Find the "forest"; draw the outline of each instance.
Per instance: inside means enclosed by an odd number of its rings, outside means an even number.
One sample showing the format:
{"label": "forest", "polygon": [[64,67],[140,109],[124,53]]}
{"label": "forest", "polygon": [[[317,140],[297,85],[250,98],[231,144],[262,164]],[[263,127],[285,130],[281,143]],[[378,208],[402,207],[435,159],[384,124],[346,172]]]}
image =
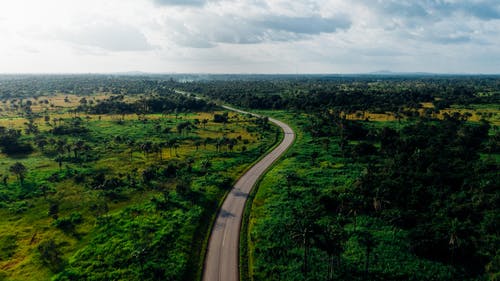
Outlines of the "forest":
{"label": "forest", "polygon": [[223,81],[199,81],[178,85],[187,91],[198,92],[213,99],[251,109],[287,122],[298,132],[297,141],[286,157],[263,180],[254,196],[242,244],[242,280],[496,280],[500,279],[499,248],[499,139],[500,78],[493,76],[386,76],[329,77],[305,76],[297,79],[293,77],[281,79],[271,78],[256,82],[254,78]]}
{"label": "forest", "polygon": [[294,145],[268,172],[255,189],[247,206],[240,244],[240,280],[500,280],[500,127],[500,76],[371,75],[349,76],[329,75],[4,75],[0,80],[0,280],[200,280],[208,234],[218,207],[235,180],[256,160],[279,140],[279,132],[267,119],[228,112],[220,106],[227,104],[281,120],[292,126],[297,135]]}

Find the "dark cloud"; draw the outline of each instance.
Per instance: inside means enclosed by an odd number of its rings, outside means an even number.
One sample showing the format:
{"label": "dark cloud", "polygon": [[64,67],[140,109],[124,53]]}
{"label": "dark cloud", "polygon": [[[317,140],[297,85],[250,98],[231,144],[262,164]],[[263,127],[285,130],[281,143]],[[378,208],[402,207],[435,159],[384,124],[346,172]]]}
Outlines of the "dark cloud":
{"label": "dark cloud", "polygon": [[276,16],[260,21],[256,21],[257,24],[268,29],[282,31],[299,34],[310,34],[331,33],[335,32],[339,29],[346,29],[350,27],[351,23],[349,19],[343,16],[336,18],[309,17],[280,17]]}
{"label": "dark cloud", "polygon": [[[381,2],[377,2],[381,11],[385,14],[390,14],[399,17],[425,17],[429,16],[429,12],[426,7],[422,5],[422,2],[418,1],[413,2],[393,1],[395,2],[387,1],[383,1]],[[373,1],[368,1],[369,5],[377,4],[373,3]]]}
{"label": "dark cloud", "polygon": [[367,9],[373,13],[376,19],[374,25],[378,25],[386,31],[391,33],[401,40],[413,40],[421,42],[428,42],[446,45],[454,44],[459,45],[476,41],[480,35],[481,29],[478,29],[477,22],[483,22],[487,24],[492,20],[500,19],[500,1],[496,0],[458,0],[453,2],[440,0],[410,0],[406,1],[396,0],[375,1],[371,0],[358,0],[358,3],[362,3]]}
{"label": "dark cloud", "polygon": [[482,0],[476,1],[464,0],[453,2],[446,2],[436,0],[422,3],[423,8],[431,12],[426,16],[431,17],[441,17],[445,19],[450,16],[454,14],[469,16],[482,20],[500,19],[500,1],[496,0]]}
{"label": "dark cloud", "polygon": [[218,43],[239,44],[256,44],[264,42],[280,42],[295,41],[323,33],[333,33],[341,29],[348,29],[351,25],[350,20],[345,16],[340,16],[333,18],[324,18],[319,16],[313,17],[302,17],[272,16],[256,18],[245,18],[233,16],[222,17],[211,14],[198,15],[198,17],[189,20],[189,25],[177,22],[169,22],[168,25],[173,26],[176,31],[174,35],[175,41],[182,45],[198,48],[208,48],[216,46]]}
{"label": "dark cloud", "polygon": [[468,15],[480,19],[485,20],[500,19],[500,1],[496,0],[481,0],[477,1],[463,0],[448,2],[440,0],[429,0],[425,1],[417,0],[408,1],[392,0],[383,1],[359,0],[369,9],[375,9],[379,14],[399,18],[419,18],[434,21],[444,20],[454,14]]}
{"label": "dark cloud", "polygon": [[462,11],[467,14],[471,15],[475,17],[483,20],[487,20],[500,19],[500,1],[483,1],[475,3],[471,3],[465,2],[462,7]]}
{"label": "dark cloud", "polygon": [[472,40],[472,38],[470,36],[466,35],[462,35],[458,36],[430,36],[427,41],[431,41],[435,43],[445,44],[457,44],[471,42]]}

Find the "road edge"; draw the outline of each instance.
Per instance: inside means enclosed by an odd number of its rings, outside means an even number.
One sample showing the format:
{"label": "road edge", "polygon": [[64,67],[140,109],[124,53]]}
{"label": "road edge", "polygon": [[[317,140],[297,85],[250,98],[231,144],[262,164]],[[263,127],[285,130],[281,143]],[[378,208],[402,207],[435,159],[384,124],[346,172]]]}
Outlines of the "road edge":
{"label": "road edge", "polygon": [[[242,244],[242,237],[246,238],[246,236],[242,236],[242,229],[246,229],[248,220],[244,217],[247,214],[248,202],[253,202],[252,196],[258,188],[256,188],[260,183],[262,179],[270,169],[274,168],[278,162],[282,160],[289,150],[295,143],[296,139],[296,133],[291,126],[278,119],[272,118],[265,115],[250,112],[226,105],[219,105],[224,109],[243,114],[249,114],[258,117],[264,117],[269,118],[269,122],[273,123],[273,125],[278,127],[281,131],[279,141],[276,141],[268,150],[252,163],[248,166],[248,170],[254,167],[254,165],[264,158],[282,144],[286,136],[285,127],[281,127],[280,122],[291,130],[293,137],[292,141],[288,146],[259,177],[252,187],[248,196],[244,203],[242,216],[241,217],[238,235],[237,272],[238,280],[241,280],[243,271],[242,268],[242,254],[241,250]],[[219,209],[216,213],[215,218],[210,228],[210,232],[207,238],[209,241],[212,234],[213,227],[220,212],[220,208],[226,199],[228,192],[222,201],[220,201]],[[203,265],[201,277],[202,281],[205,270],[208,251],[208,243],[203,254]],[[248,263],[245,267],[248,268]],[[241,178],[240,176],[237,181]],[[248,272],[246,272],[247,276]]]}

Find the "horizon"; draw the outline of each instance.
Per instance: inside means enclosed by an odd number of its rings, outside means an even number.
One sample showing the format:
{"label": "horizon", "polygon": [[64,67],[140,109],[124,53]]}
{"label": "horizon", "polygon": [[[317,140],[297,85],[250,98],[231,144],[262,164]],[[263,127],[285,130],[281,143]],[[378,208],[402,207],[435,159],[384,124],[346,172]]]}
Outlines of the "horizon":
{"label": "horizon", "polygon": [[146,76],[150,75],[157,76],[167,76],[169,75],[174,76],[185,75],[200,76],[204,75],[223,76],[302,76],[390,76],[452,76],[500,76],[500,72],[496,73],[469,73],[465,72],[461,73],[429,72],[415,71],[403,72],[383,71],[348,73],[269,73],[245,73],[205,72],[153,72],[131,71],[119,71],[117,72],[34,72],[0,73],[0,76],[52,76],[75,75],[75,76],[82,75],[97,75],[132,76]]}

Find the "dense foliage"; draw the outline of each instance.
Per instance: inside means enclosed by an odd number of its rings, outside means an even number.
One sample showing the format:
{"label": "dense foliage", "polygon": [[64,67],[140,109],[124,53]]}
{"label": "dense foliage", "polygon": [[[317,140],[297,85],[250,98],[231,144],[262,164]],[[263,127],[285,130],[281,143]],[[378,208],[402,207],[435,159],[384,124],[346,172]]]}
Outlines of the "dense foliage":
{"label": "dense foliage", "polygon": [[0,75],[0,99],[8,99],[31,98],[41,96],[51,95],[56,93],[75,94],[86,96],[99,93],[120,94],[132,95],[147,94],[162,92],[165,88],[160,85],[158,80],[152,77],[117,75],[94,75],[90,74],[88,75]]}
{"label": "dense foliage", "polygon": [[[499,80],[494,77],[456,77],[418,78],[398,77],[389,79],[351,79],[328,81],[317,80],[310,84],[295,81],[295,92],[281,80],[275,85],[282,85],[281,93],[276,95],[222,90],[222,99],[251,108],[284,108],[296,113],[276,115],[295,125],[300,137],[287,159],[265,178],[254,201],[248,237],[249,243],[250,277],[254,280],[498,280],[500,274],[498,245],[499,197],[499,137],[498,118]],[[371,112],[395,116],[392,122],[368,122]],[[459,108],[478,108],[486,111],[463,111]],[[224,82],[207,82],[214,88]],[[205,94],[212,97],[218,96],[214,90]],[[493,125],[482,118],[491,118]]]}
{"label": "dense foliage", "polygon": [[[345,120],[336,120],[346,126],[328,125],[317,120],[331,114],[325,113],[298,122],[298,129],[305,131],[285,161],[265,179],[254,202],[252,224],[249,238],[253,246],[252,257],[252,277],[256,280],[477,280],[498,275],[498,248],[500,235],[498,228],[500,199],[498,164],[488,151],[493,141],[498,141],[498,134],[489,136],[489,123],[470,124],[457,116],[438,122],[425,120],[403,126],[374,127],[368,122],[358,122],[355,127]],[[357,134],[359,127],[364,128],[365,134]],[[316,131],[327,132],[318,137]]]}
{"label": "dense foliage", "polygon": [[198,92],[212,98],[247,108],[258,109],[291,109],[309,111],[324,107],[335,108],[343,110],[371,110],[377,112],[391,111],[396,112],[404,107],[411,108],[419,108],[421,102],[436,102],[437,109],[441,109],[455,103],[462,105],[484,103],[500,103],[500,79],[496,77],[479,76],[473,77],[417,77],[406,77],[356,76],[352,77],[334,76],[317,77],[313,76],[307,78],[292,79],[258,80],[240,81],[202,81],[194,83],[186,83],[175,86],[184,88],[189,91]]}

